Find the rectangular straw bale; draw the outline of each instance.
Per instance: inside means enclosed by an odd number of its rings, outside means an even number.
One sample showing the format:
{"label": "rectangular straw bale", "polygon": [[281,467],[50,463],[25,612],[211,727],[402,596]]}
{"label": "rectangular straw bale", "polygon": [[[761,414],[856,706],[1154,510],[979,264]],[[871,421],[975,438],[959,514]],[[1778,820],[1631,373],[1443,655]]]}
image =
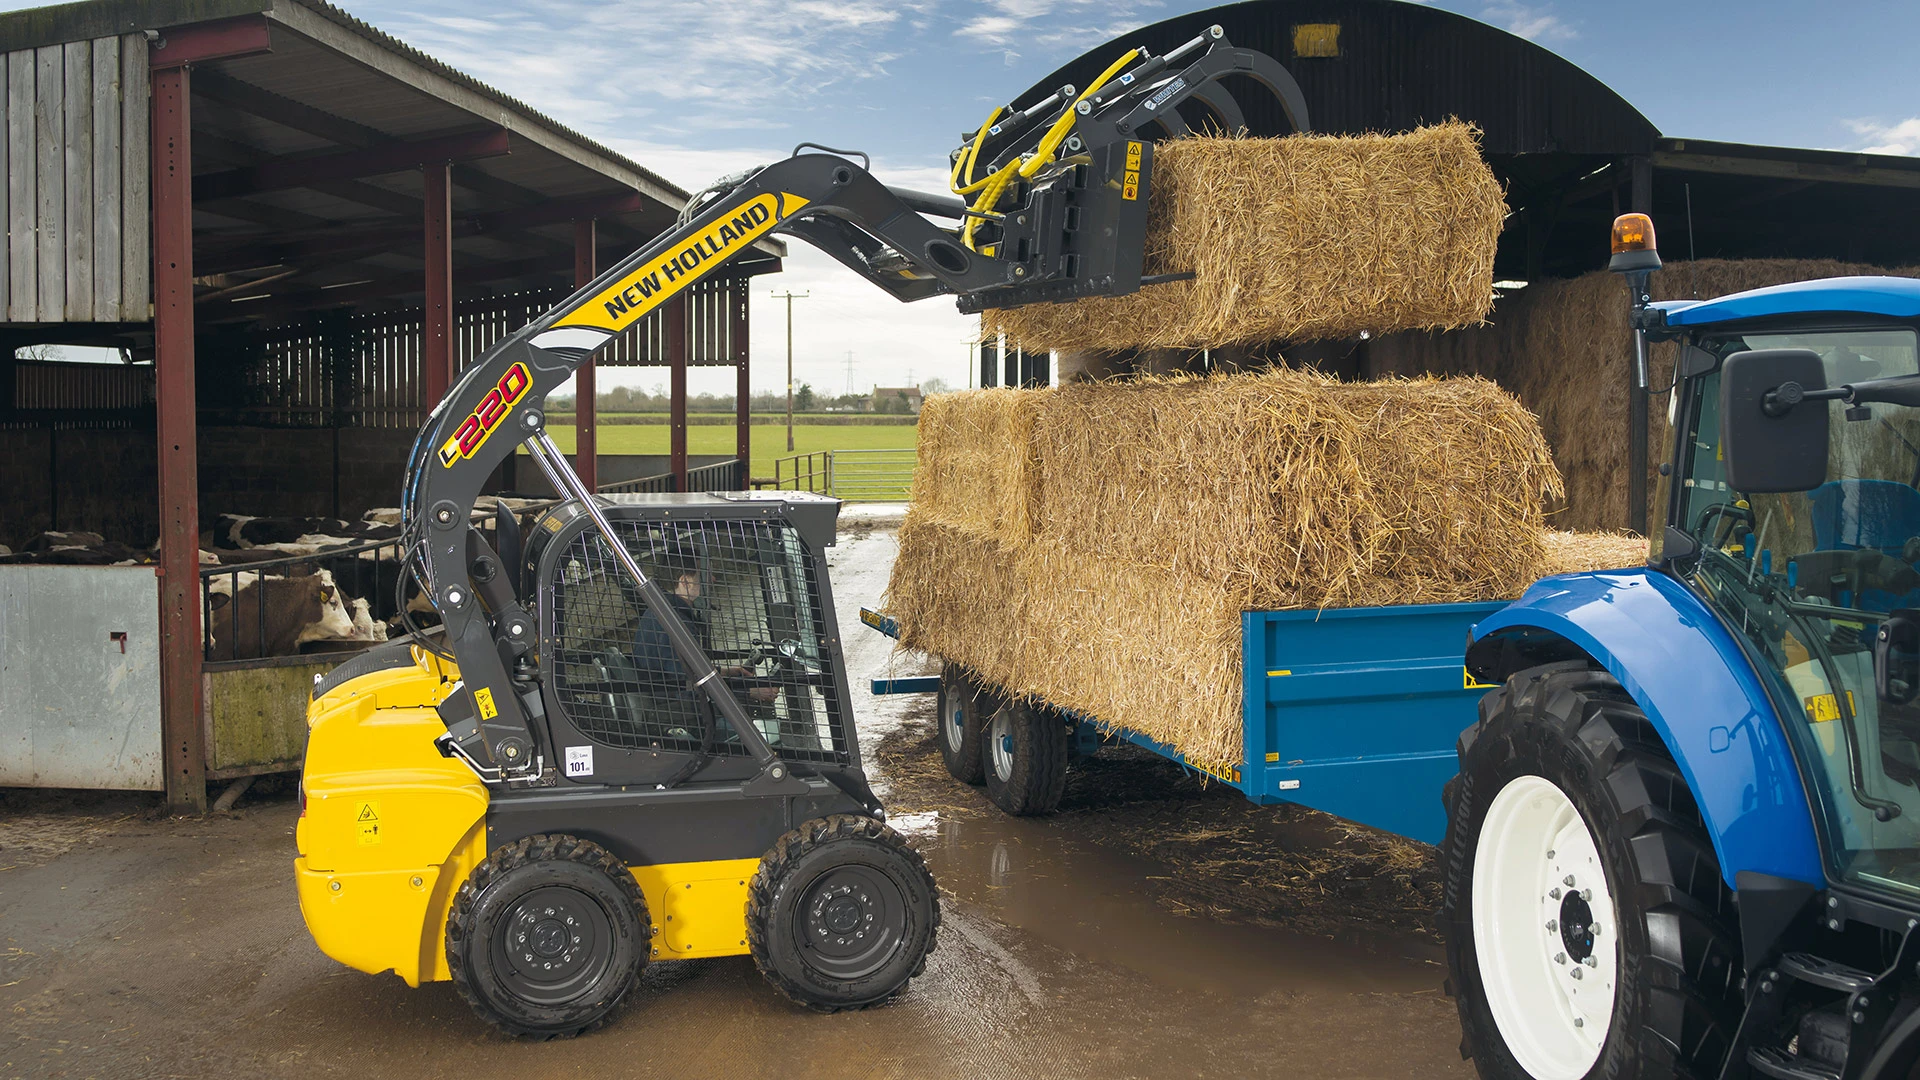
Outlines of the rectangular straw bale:
{"label": "rectangular straw bale", "polygon": [[1229,377],[1160,379],[1062,388],[1048,403],[1034,429],[1043,480],[1039,531],[1083,556],[1215,581],[1247,609],[1448,601],[1518,593],[1538,563],[1542,497],[1559,492],[1559,481],[1537,424],[1509,395],[1482,379],[1341,383],[1310,372],[1282,371]]}
{"label": "rectangular straw bale", "polygon": [[1025,638],[1027,584],[1023,549],[1004,545],[988,532],[963,528],[923,514],[916,504],[904,521],[884,607],[899,623],[901,644],[966,664],[995,686],[1020,687],[1031,650]]}
{"label": "rectangular straw bale", "polygon": [[918,453],[913,477],[914,507],[916,515],[994,532],[1010,539],[1030,536],[1037,516],[1040,485],[1031,430],[1052,389],[986,388],[928,396],[918,419]]}
{"label": "rectangular straw bale", "polygon": [[1341,338],[1396,330],[1453,328],[1481,322],[1492,305],[1492,262],[1506,210],[1500,185],[1479,154],[1477,128],[1451,121],[1404,134],[1267,138],[1193,137],[1160,144],[1154,152],[1143,274],[1194,272],[1195,279],[1146,287],[1136,294],[988,311],[982,333],[1006,333],[1011,343],[1030,349],[1213,348],[1283,339]]}
{"label": "rectangular straw bale", "polygon": [[1648,558],[1648,540],[1632,532],[1578,532],[1548,529],[1543,535],[1545,554],[1541,571],[1543,575],[1642,567]]}

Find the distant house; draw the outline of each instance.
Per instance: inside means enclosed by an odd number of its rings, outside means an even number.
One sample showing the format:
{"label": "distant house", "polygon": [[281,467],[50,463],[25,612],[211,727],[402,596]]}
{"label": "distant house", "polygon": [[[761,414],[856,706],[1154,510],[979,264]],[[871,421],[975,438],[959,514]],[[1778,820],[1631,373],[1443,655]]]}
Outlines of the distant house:
{"label": "distant house", "polygon": [[919,414],[923,401],[921,390],[917,387],[875,387],[872,393],[870,410],[877,413]]}

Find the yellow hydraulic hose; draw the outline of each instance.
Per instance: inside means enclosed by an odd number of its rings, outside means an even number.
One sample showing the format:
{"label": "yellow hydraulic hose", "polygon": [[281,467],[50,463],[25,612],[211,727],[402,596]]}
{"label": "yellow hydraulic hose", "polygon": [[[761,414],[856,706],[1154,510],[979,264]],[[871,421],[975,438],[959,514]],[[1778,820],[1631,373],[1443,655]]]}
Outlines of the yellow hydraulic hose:
{"label": "yellow hydraulic hose", "polygon": [[[1030,156],[1016,159],[982,179],[974,180],[974,169],[987,132],[1003,110],[997,107],[980,127],[974,140],[956,160],[950,185],[956,194],[980,193],[969,208],[982,213],[993,211],[1015,176],[1029,180],[1054,161],[1059,147],[1070,131],[1078,112],[1077,106],[1116,76],[1143,53],[1137,47],[1124,53],[1070,103],[1048,130]],[[974,234],[982,218],[970,217],[962,229],[962,241],[969,250],[975,250]]]}

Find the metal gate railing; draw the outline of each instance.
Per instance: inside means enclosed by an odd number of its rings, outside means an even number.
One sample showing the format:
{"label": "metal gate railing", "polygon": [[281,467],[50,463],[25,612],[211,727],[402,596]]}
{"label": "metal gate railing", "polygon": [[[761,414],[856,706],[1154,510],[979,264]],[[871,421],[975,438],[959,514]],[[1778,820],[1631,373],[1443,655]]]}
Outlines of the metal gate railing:
{"label": "metal gate railing", "polygon": [[910,449],[889,450],[832,450],[829,468],[829,493],[842,500],[897,502],[908,501],[911,497],[911,481],[917,451]]}

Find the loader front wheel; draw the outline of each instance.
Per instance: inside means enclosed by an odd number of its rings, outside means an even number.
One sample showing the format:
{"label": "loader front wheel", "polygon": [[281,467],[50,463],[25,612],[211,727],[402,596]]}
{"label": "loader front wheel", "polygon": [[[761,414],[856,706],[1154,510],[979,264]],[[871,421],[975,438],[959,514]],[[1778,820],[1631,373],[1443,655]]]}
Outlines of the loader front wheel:
{"label": "loader front wheel", "polygon": [[862,1009],[885,1003],[922,971],[935,944],[940,917],[937,889],[921,855],[897,831],[870,816],[843,814],[812,820],[782,836],[764,856],[749,886],[746,920],[749,951],[764,977],[796,1003],[824,1012]]}
{"label": "loader front wheel", "polygon": [[937,698],[938,720],[938,744],[943,761],[953,779],[974,786],[983,782],[981,743],[986,720],[993,710],[988,693],[962,668],[949,666],[943,671]]}
{"label": "loader front wheel", "polygon": [[568,835],[535,835],[498,849],[476,868],[459,889],[448,920],[444,947],[456,990],[481,1018],[508,1035],[544,1038],[576,1036],[604,1024],[628,996],[646,962],[652,934],[649,912],[634,877],[620,860],[597,844]]}
{"label": "loader front wheel", "polygon": [[1612,677],[1579,661],[1521,670],[1481,701],[1481,721],[1458,742],[1460,772],[1445,788],[1450,823],[1441,850],[1445,881],[1442,915],[1450,977],[1463,1031],[1462,1049],[1486,1080],[1578,1080],[1601,1076],[1626,1080],[1718,1075],[1741,1014],[1741,958],[1735,910],[1690,788],[1646,715]]}
{"label": "loader front wheel", "polygon": [[1035,816],[1053,812],[1064,793],[1072,731],[1055,713],[1010,700],[1000,706],[986,726],[981,752],[986,792],[990,800],[1007,813],[1016,816]]}

